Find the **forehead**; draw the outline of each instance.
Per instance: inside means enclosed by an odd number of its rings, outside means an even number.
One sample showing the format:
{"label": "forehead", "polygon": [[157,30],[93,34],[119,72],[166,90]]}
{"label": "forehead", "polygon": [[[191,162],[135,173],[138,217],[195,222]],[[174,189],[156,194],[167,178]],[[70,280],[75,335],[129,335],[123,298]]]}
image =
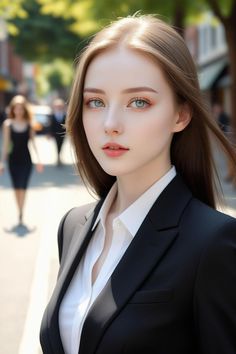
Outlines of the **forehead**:
{"label": "forehead", "polygon": [[147,55],[136,50],[123,47],[119,47],[107,50],[99,54],[93,59],[88,67],[85,79],[85,86],[87,85],[95,87],[102,84],[129,85],[140,86],[147,85],[156,86],[158,82],[163,84],[168,85],[167,81],[165,78],[164,73],[160,65]]}
{"label": "forehead", "polygon": [[61,103],[56,103],[58,104],[53,104],[53,107],[56,108],[62,108],[65,106]]}
{"label": "forehead", "polygon": [[14,103],[13,107],[18,107],[16,108],[20,107],[18,108],[24,108],[24,104],[19,102],[15,102],[17,103]]}

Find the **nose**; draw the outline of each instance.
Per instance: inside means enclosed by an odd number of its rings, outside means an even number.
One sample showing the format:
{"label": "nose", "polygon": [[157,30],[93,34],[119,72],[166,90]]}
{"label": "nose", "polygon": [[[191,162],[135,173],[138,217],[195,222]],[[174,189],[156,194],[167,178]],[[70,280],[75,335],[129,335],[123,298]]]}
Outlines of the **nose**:
{"label": "nose", "polygon": [[108,111],[104,121],[104,130],[107,135],[111,135],[111,136],[115,135],[119,135],[122,134],[123,130],[123,124],[121,118],[122,118],[121,114],[122,113],[117,110],[119,109],[112,109],[112,108],[108,110]]}

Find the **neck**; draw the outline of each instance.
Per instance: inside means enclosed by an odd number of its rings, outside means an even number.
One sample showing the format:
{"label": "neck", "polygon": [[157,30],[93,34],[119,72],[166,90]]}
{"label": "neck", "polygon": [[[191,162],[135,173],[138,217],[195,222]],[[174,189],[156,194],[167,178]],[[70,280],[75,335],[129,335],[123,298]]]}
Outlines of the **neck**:
{"label": "neck", "polygon": [[22,116],[15,116],[14,121],[20,123],[24,122],[25,123],[26,123],[26,119]]}
{"label": "neck", "polygon": [[118,190],[116,199],[112,209],[118,214],[119,214],[127,208],[147,190],[170,170],[171,166],[170,165],[164,169],[160,169],[155,175],[150,174],[146,174],[143,176],[137,176],[135,173],[135,176],[127,176],[117,177]]}

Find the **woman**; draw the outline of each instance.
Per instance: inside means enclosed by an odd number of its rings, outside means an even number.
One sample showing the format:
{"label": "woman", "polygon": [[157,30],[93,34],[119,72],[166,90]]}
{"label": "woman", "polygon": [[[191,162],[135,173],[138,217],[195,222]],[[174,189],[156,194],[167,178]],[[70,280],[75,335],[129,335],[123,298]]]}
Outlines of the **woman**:
{"label": "woman", "polygon": [[[9,105],[9,118],[4,121],[3,126],[3,139],[2,158],[0,164],[0,173],[3,173],[5,165],[5,161],[8,159],[9,172],[14,190],[19,214],[19,224],[21,224],[23,220],[23,210],[24,208],[26,191],[31,173],[32,169],[32,162],[28,146],[29,139],[30,141],[31,139],[38,161],[39,157],[34,138],[34,131],[31,124],[31,115],[26,98],[20,95],[16,95],[11,101]],[[42,172],[42,166],[40,162],[35,166],[38,172]]]}
{"label": "woman", "polygon": [[44,354],[121,354],[174,354],[178,353],[231,354],[236,353],[236,220],[215,210],[214,166],[209,137],[209,131],[219,140],[235,162],[235,156],[229,144],[209,115],[202,102],[195,67],[183,39],[168,25],[152,16],[141,16],[121,19],[99,32],[82,55],[78,65],[68,111],[67,128],[75,147],[79,170],[85,182],[96,192],[100,199],[97,204],[73,209],[62,219],[58,232],[60,267],[57,283],[43,318],[41,330],[41,343]]}

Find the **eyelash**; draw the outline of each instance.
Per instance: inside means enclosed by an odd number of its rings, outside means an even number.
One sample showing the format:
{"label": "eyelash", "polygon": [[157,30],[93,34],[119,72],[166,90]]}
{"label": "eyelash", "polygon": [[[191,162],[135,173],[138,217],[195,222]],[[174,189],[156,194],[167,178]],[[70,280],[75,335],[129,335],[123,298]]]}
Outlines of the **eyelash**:
{"label": "eyelash", "polygon": [[[103,104],[104,104],[102,100],[100,98],[96,97],[88,99],[85,103],[85,105],[89,107],[92,102],[98,101]],[[100,108],[98,107],[90,107],[93,108]]]}
{"label": "eyelash", "polygon": [[[150,100],[146,99],[148,98],[138,97],[133,97],[128,103],[127,107],[128,107],[133,103],[138,101],[142,101],[144,103],[144,107],[135,107],[133,108],[140,109],[148,108],[151,104]],[[97,108],[104,107],[102,106],[95,107],[97,106],[92,107],[89,105],[93,102],[97,101],[103,104],[104,106],[103,100],[97,97],[95,97],[88,99],[84,104],[90,108],[96,109]]]}
{"label": "eyelash", "polygon": [[129,107],[132,103],[139,101],[141,101],[145,103],[145,107],[136,107],[137,109],[141,109],[149,107],[151,104],[150,100],[146,99],[148,98],[138,97],[134,97],[136,98],[132,98],[128,104]]}

